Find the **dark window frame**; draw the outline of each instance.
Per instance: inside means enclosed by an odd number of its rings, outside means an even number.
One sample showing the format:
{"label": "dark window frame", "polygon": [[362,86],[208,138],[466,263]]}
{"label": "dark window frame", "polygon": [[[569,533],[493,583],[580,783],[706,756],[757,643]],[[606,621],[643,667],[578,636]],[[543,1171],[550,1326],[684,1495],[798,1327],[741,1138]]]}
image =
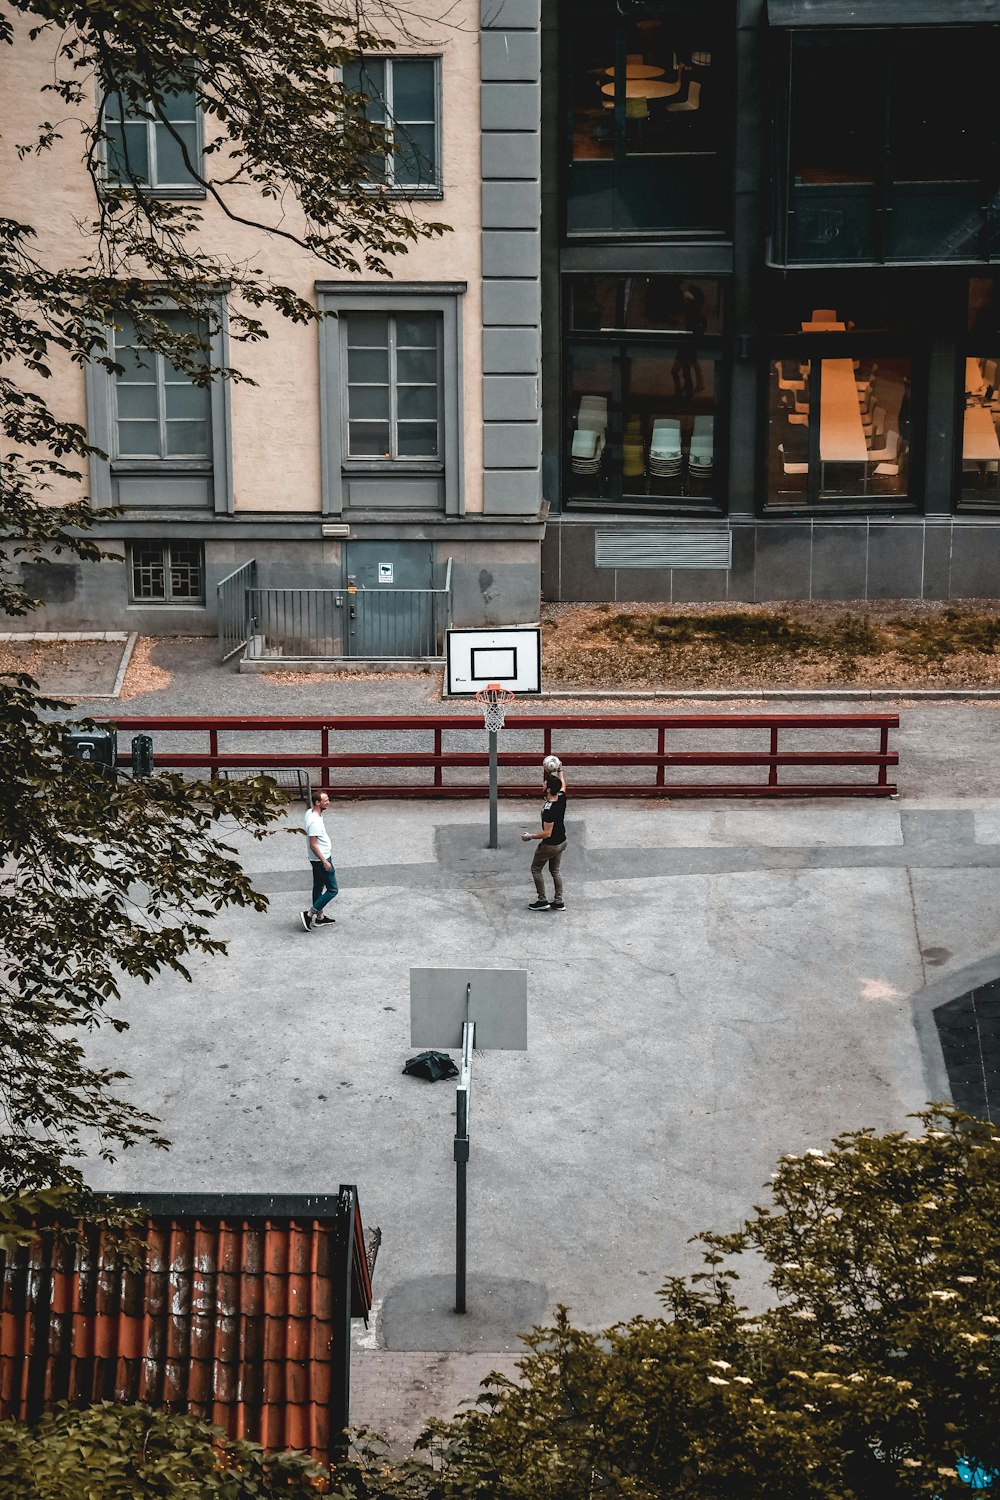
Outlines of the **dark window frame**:
{"label": "dark window frame", "polygon": [[[574,0],[561,0],[561,22],[558,28],[559,64],[559,220],[562,242],[647,240],[653,234],[658,241],[731,241],[735,208],[735,136],[738,118],[736,103],[736,18],[734,0],[716,0],[717,13],[710,22],[714,34],[712,66],[715,78],[721,78],[720,93],[728,87],[731,107],[723,112],[729,123],[719,129],[720,148],[712,151],[679,151],[662,153],[628,153],[625,148],[625,96],[619,84],[611,117],[615,147],[612,158],[607,159],[616,177],[629,160],[682,159],[697,157],[713,164],[708,169],[723,180],[718,190],[719,213],[716,223],[696,225],[647,224],[640,227],[570,226],[571,179],[573,163],[572,47],[585,16]],[[627,52],[626,24],[640,14],[643,6],[633,5],[627,17],[620,10],[621,24],[616,28],[613,62],[618,77],[624,77]],[[682,15],[682,6],[650,3],[644,7],[652,13],[674,10]],[[565,20],[565,11],[573,10],[572,25]]]}
{"label": "dark window frame", "polygon": [[[891,215],[907,199],[897,191],[907,179],[894,176],[891,153],[893,121],[893,77],[900,50],[918,37],[945,34],[952,38],[967,35],[974,46],[989,38],[1000,65],[1000,27],[925,26],[885,27],[840,26],[818,29],[775,29],[766,76],[773,103],[769,124],[769,161],[773,195],[768,216],[766,262],[776,267],[855,268],[888,265],[902,266],[935,265],[951,268],[1000,264],[1000,128],[994,110],[991,114],[992,139],[982,147],[982,160],[993,167],[977,180],[981,221],[978,233],[979,249],[977,255],[890,254],[888,229]],[[840,46],[853,41],[858,47],[879,48],[883,86],[880,103],[882,119],[871,149],[874,166],[872,188],[872,255],[838,259],[796,258],[790,254],[793,185],[791,155],[796,50],[819,52]],[[858,108],[873,101],[858,100]]]}
{"label": "dark window frame", "polygon": [[[763,519],[799,514],[810,518],[852,515],[923,514],[924,445],[927,423],[928,353],[897,333],[854,333],[849,329],[843,333],[772,335],[764,339],[758,373],[760,394],[759,447],[759,514]],[[823,359],[848,359],[872,362],[892,359],[909,362],[911,394],[910,434],[907,438],[908,455],[908,486],[905,496],[864,494],[857,496],[820,498],[819,422],[811,423],[806,494],[801,499],[772,497],[769,492],[771,441],[771,380],[775,361],[808,362],[821,367]]]}
{"label": "dark window frame", "polygon": [[[954,394],[955,398],[953,511],[957,514],[1000,514],[1000,488],[992,499],[988,497],[981,499],[966,493],[963,483],[964,451],[964,428],[966,404],[966,384],[965,375],[967,359],[996,359],[1000,365],[1000,326],[994,332],[970,330],[966,319],[964,333],[957,346]],[[994,280],[993,304],[1000,324],[1000,270]]]}
{"label": "dark window frame", "polygon": [[[561,370],[560,511],[566,513],[597,509],[616,514],[633,514],[723,516],[729,512],[729,456],[728,439],[731,410],[732,366],[731,338],[726,331],[730,324],[731,284],[729,278],[707,274],[677,275],[676,280],[714,280],[720,284],[721,332],[714,334],[686,335],[673,330],[626,328],[572,331],[569,323],[573,278],[582,273],[565,273],[561,279],[561,311],[563,331],[560,355]],[[629,359],[627,349],[666,350],[691,349],[714,361],[714,418],[712,493],[705,496],[673,496],[664,494],[600,496],[573,494],[568,438],[573,422],[572,398],[569,393],[572,379],[572,349],[583,346],[607,348],[612,358]],[[609,422],[609,467],[622,458],[621,413],[617,411]],[[625,282],[629,278],[625,273],[603,273]]]}
{"label": "dark window frame", "polygon": [[[127,560],[129,584],[129,606],[165,605],[174,608],[188,607],[193,608],[204,607],[206,603],[206,585],[204,543],[187,540],[160,541],[134,540],[127,543]],[[158,567],[162,575],[162,593],[144,593],[136,591],[136,574],[139,569],[151,570]],[[198,585],[197,593],[175,593],[174,576],[181,568],[193,569]],[[140,548],[159,552],[159,562],[139,561],[136,554]],[[190,548],[196,555],[195,560],[179,561],[174,556],[183,548]]]}

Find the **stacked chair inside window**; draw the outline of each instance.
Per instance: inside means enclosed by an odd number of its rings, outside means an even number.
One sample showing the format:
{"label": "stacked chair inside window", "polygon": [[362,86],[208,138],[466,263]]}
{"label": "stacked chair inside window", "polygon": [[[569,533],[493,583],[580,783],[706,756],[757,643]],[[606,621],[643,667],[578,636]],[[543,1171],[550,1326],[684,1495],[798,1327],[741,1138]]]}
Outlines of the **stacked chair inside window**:
{"label": "stacked chair inside window", "polygon": [[691,480],[707,484],[711,481],[713,469],[714,451],[714,418],[707,416],[697,416],[694,421],[688,460],[688,472]]}
{"label": "stacked chair inside window", "polygon": [[604,396],[581,396],[572,443],[571,463],[573,474],[599,476],[602,470],[604,450],[606,445],[607,413],[607,400]]}
{"label": "stacked chair inside window", "polygon": [[[659,417],[654,419],[649,454],[649,469],[651,478],[656,481],[675,479],[682,473],[683,461],[680,421],[675,418]],[[670,490],[677,485],[657,483],[656,489]]]}

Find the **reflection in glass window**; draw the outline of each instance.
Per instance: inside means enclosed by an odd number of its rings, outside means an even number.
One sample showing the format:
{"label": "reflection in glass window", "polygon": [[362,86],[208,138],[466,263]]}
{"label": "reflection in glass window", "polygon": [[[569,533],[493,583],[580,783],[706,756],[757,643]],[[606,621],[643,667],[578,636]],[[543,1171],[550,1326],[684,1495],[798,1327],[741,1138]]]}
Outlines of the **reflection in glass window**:
{"label": "reflection in glass window", "polygon": [[415,192],[437,189],[440,185],[437,107],[437,63],[434,58],[366,58],[343,68],[343,83],[348,91],[362,97],[365,118],[385,129],[391,139],[391,149],[371,157],[371,176],[373,181],[394,188]]}
{"label": "reflection in glass window", "polygon": [[965,30],[933,29],[858,30],[825,36],[795,36],[791,43],[787,124],[777,134],[787,137],[787,194],[784,224],[778,224],[779,258],[793,263],[988,259],[1000,249],[1000,204],[994,169],[998,137],[994,82],[1000,57],[996,30],[983,29],[972,44]]}
{"label": "reflection in glass window", "polygon": [[732,89],[728,78],[727,29],[721,23],[730,8],[705,0],[696,8],[665,3],[629,4],[628,8],[566,0],[564,7],[567,60],[563,84],[567,96],[569,125],[567,229],[724,228],[726,223],[728,184],[723,162],[732,118]]}
{"label": "reflection in glass window", "polygon": [[106,136],[106,170],[109,181],[127,184],[133,182],[155,189],[179,191],[197,189],[201,186],[194,175],[200,168],[198,107],[194,90],[186,89],[164,95],[160,116],[148,104],[132,103],[123,92],[113,91],[104,96],[103,123]]}
{"label": "reflection in glass window", "polygon": [[721,283],[714,279],[659,275],[637,275],[629,277],[575,275],[570,280],[570,324],[573,330],[619,331],[625,329],[663,331],[681,334],[716,335],[721,332]]}
{"label": "reflection in glass window", "polygon": [[965,399],[962,438],[961,499],[964,505],[995,507],[1000,500],[1000,379],[1000,363],[995,352],[992,356],[966,358],[964,364],[964,383]]}
{"label": "reflection in glass window", "polygon": [[717,366],[714,353],[705,353],[692,342],[618,346],[577,344],[571,348],[566,407],[568,414],[566,468],[569,499],[654,507],[671,502],[702,502],[689,508],[706,508],[716,491],[718,468],[716,458]]}
{"label": "reflection in glass window", "polygon": [[853,357],[848,339],[840,357],[777,357],[771,364],[769,378],[769,505],[793,506],[829,502],[867,503],[907,497],[912,408],[910,360],[897,358],[861,359]]}

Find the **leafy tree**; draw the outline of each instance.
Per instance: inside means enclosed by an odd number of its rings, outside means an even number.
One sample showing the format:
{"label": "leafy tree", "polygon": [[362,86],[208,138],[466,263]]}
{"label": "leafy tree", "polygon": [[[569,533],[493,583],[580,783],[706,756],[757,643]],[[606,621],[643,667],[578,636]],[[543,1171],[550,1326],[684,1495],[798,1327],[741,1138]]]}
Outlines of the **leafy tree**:
{"label": "leafy tree", "polygon": [[254,890],[218,825],[230,818],[261,836],[283,804],[273,782],[200,784],[161,774],[144,781],[110,777],[93,763],[66,759],[60,723],[43,721],[39,713],[59,710],[58,701],[40,698],[23,677],[5,684],[0,731],[4,802],[0,820],[0,1110],[7,1124],[0,1136],[0,1193],[25,1192],[82,1179],[73,1163],[84,1155],[92,1133],[105,1157],[144,1138],[165,1145],[151,1120],[118,1092],[125,1074],[88,1064],[84,1039],[88,1030],[105,1020],[121,1031],[126,1024],[105,1009],[118,995],[122,974],[148,981],[164,968],[188,976],[184,961],[191,952],[222,953],[226,945],[206,924],[226,904],[265,910],[266,898]]}
{"label": "leafy tree", "polygon": [[[335,9],[320,0],[202,0],[194,9],[166,0],[0,0],[0,47],[13,59],[44,48],[47,70],[36,133],[11,142],[27,184],[39,158],[78,132],[80,167],[93,186],[93,214],[72,264],[53,263],[51,244],[30,223],[0,216],[0,613],[21,617],[33,608],[20,565],[63,552],[91,561],[102,555],[91,528],[111,512],[94,510],[84,497],[64,501],[93,451],[85,431],[45,399],[67,369],[95,363],[113,370],[106,330],[133,319],[142,347],[162,353],[198,383],[241,376],[209,357],[223,287],[235,341],[264,338],[267,309],[299,322],[318,317],[310,301],[266,272],[212,249],[200,204],[155,196],[117,148],[102,100],[145,114],[173,136],[214,215],[258,227],[276,252],[292,244],[336,270],[385,274],[392,257],[444,227],[414,218],[404,201],[369,188],[371,154],[387,149],[387,132],[364,118],[363,98],[344,89],[340,68],[360,51],[392,48],[367,22],[362,6]],[[265,909],[220,832],[220,819],[261,834],[280,806],[272,785],[204,786],[169,777],[114,782],[63,755],[58,722],[70,705],[41,698],[29,677],[0,676],[0,1195],[11,1198],[64,1183],[80,1188],[79,1160],[92,1136],[106,1155],[142,1139],[163,1143],[153,1122],[120,1094],[123,1074],[88,1066],[83,1041],[87,1030],[108,1020],[122,974],[148,981],[165,967],[183,973],[186,955],[225,948],[206,923],[225,904]],[[169,97],[190,89],[206,123],[204,154],[195,161],[169,118]],[[23,1214],[8,1210],[7,1233],[23,1227]],[[190,314],[187,324],[164,317],[165,307]],[[389,7],[397,35],[404,16]]]}
{"label": "leafy tree", "polygon": [[267,1456],[255,1442],[230,1439],[198,1419],[107,1403],[82,1411],[62,1408],[42,1419],[35,1429],[12,1421],[0,1422],[0,1500],[123,1500],[144,1497],[159,1500],[264,1500],[280,1496],[292,1500],[316,1500],[316,1496],[352,1493],[332,1472],[298,1451]]}
{"label": "leafy tree", "polygon": [[[1000,1131],[944,1105],[922,1112],[919,1136],[859,1130],[836,1138],[829,1150],[783,1157],[772,1180],[770,1205],[758,1207],[737,1234],[703,1234],[705,1269],[688,1280],[670,1279],[663,1290],[666,1317],[634,1319],[597,1335],[574,1328],[562,1308],[553,1327],[531,1333],[519,1383],[493,1376],[477,1406],[451,1423],[434,1425],[422,1441],[435,1463],[398,1478],[426,1500],[489,1494],[492,1500],[579,1500],[604,1495],[640,1500],[930,1500],[969,1495],[969,1483],[1000,1486]],[[769,1305],[751,1313],[738,1302],[739,1262],[755,1254],[767,1269]]]}

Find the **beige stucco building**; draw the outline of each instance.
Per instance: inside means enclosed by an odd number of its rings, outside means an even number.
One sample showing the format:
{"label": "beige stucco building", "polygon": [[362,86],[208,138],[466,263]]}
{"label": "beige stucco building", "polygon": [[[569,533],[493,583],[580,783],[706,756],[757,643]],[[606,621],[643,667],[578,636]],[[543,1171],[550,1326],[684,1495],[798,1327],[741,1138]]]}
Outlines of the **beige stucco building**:
{"label": "beige stucco building", "polygon": [[[63,557],[29,569],[30,587],[45,602],[30,622],[37,629],[110,629],[210,633],[215,629],[219,580],[253,561],[260,586],[321,589],[441,587],[451,561],[452,613],[457,624],[507,623],[537,619],[544,510],[540,484],[539,291],[539,79],[537,3],[463,0],[442,25],[427,20],[389,55],[365,57],[358,90],[376,95],[413,145],[407,160],[388,159],[411,214],[450,226],[442,238],[419,239],[390,262],[391,277],[334,275],[291,240],[233,221],[210,199],[201,202],[203,244],[225,262],[255,265],[335,317],[300,325],[265,309],[268,339],[244,344],[221,333],[219,353],[249,378],[200,390],[154,357],[141,360],[124,328],[113,344],[121,375],[66,364],[45,385],[46,398],[59,415],[82,423],[107,459],[93,459],[85,484],[95,503],[122,506],[122,518],[101,527],[100,540],[126,562],[88,565]],[[80,263],[94,215],[93,188],[82,159],[83,129],[66,120],[55,146],[24,164],[14,151],[51,113],[52,42],[3,48],[0,212],[33,225],[40,257],[51,266]],[[190,199],[166,136],[125,114],[118,127],[155,193]],[[175,130],[199,150],[202,126],[179,95]],[[344,650],[366,651],[345,626]],[[267,207],[248,199],[247,216],[259,220]]]}

